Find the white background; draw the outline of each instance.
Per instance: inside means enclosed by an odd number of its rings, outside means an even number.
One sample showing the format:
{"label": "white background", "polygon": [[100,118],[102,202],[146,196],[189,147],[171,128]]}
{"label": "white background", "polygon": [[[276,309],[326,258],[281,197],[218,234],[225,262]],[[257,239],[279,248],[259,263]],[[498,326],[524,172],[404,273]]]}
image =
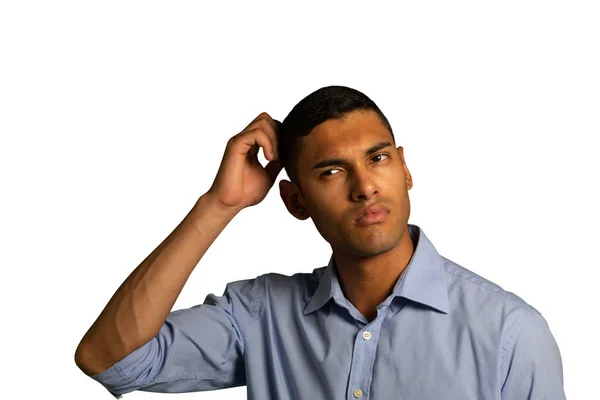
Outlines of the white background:
{"label": "white background", "polygon": [[[600,130],[600,14],[597,2],[557,1],[445,2],[376,5],[365,2],[301,2],[286,6],[254,2],[217,5],[198,2],[6,2],[0,6],[0,118],[1,216],[2,398],[110,399],[108,391],[78,370],[73,359],[77,344],[122,281],[170,233],[212,183],[227,141],[262,111],[281,121],[298,101],[319,87],[336,84],[354,87],[371,97],[389,118],[414,180],[410,223],[420,225],[441,254],[521,296],[545,316],[562,352],[566,397],[588,399],[597,395],[600,328],[598,324],[599,166],[597,140]],[[263,203],[243,211],[228,226],[200,262],[175,305],[175,310],[201,303],[209,292],[221,295],[227,282],[271,272],[308,272],[327,263],[331,251],[310,220],[300,222],[289,215],[279,197],[277,182]],[[244,387],[211,392],[182,394],[176,398],[213,399],[245,399]],[[130,399],[170,398],[174,395],[136,392],[125,396]]]}

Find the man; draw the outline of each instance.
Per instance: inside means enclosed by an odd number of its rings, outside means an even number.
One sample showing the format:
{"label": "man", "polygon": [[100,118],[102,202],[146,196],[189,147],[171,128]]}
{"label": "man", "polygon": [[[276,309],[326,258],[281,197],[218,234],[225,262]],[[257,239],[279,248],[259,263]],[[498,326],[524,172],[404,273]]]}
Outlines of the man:
{"label": "man", "polygon": [[[396,147],[392,128],[380,109],[364,94],[348,87],[332,86],[319,89],[298,103],[281,124],[264,112],[229,140],[215,181],[180,224],[126,279],[79,344],[75,356],[76,364],[116,396],[136,390],[159,392],[204,391],[246,385],[249,399],[511,399],[564,399],[561,355],[545,319],[534,308],[515,295],[438,254],[420,226],[408,224],[412,178],[405,161],[402,146]],[[272,273],[227,284],[223,297],[208,294],[203,304],[184,310],[170,311],[191,272],[218,235],[238,212],[263,200],[283,167],[291,180],[279,182],[280,195],[289,212],[301,221],[310,217],[321,235],[331,245],[332,255],[327,266],[289,276]],[[263,168],[256,156],[261,147],[269,163]]]}

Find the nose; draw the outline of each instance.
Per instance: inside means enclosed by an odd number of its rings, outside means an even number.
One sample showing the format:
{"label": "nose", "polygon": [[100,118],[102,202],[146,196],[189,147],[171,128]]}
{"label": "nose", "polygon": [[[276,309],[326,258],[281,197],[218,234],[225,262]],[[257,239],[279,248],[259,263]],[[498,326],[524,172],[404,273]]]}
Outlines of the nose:
{"label": "nose", "polygon": [[363,202],[369,199],[378,193],[378,188],[375,182],[372,177],[368,172],[362,171],[355,171],[353,175],[352,190],[352,199],[355,201]]}

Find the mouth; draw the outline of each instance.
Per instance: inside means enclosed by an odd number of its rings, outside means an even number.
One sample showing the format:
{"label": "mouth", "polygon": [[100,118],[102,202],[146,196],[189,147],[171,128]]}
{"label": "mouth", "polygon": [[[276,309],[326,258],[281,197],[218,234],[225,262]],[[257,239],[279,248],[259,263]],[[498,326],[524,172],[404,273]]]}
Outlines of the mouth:
{"label": "mouth", "polygon": [[358,217],[354,220],[356,224],[361,225],[368,225],[382,222],[386,220],[389,215],[390,211],[387,207],[381,204],[374,204],[359,211]]}

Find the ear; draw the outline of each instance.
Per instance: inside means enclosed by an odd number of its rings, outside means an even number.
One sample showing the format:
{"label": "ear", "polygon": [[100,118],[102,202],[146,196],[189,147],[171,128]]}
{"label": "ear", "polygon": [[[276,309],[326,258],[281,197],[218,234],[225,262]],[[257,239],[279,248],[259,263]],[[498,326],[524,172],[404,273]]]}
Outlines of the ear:
{"label": "ear", "polygon": [[303,204],[303,198],[296,184],[290,181],[283,179],[279,181],[279,185],[280,195],[286,207],[290,213],[295,217],[300,220],[305,220],[310,216]]}
{"label": "ear", "polygon": [[403,168],[405,177],[405,182],[407,190],[410,190],[413,186],[413,182],[412,177],[408,168],[406,164],[402,146],[398,146],[397,150],[398,150],[399,157],[400,156]]}

